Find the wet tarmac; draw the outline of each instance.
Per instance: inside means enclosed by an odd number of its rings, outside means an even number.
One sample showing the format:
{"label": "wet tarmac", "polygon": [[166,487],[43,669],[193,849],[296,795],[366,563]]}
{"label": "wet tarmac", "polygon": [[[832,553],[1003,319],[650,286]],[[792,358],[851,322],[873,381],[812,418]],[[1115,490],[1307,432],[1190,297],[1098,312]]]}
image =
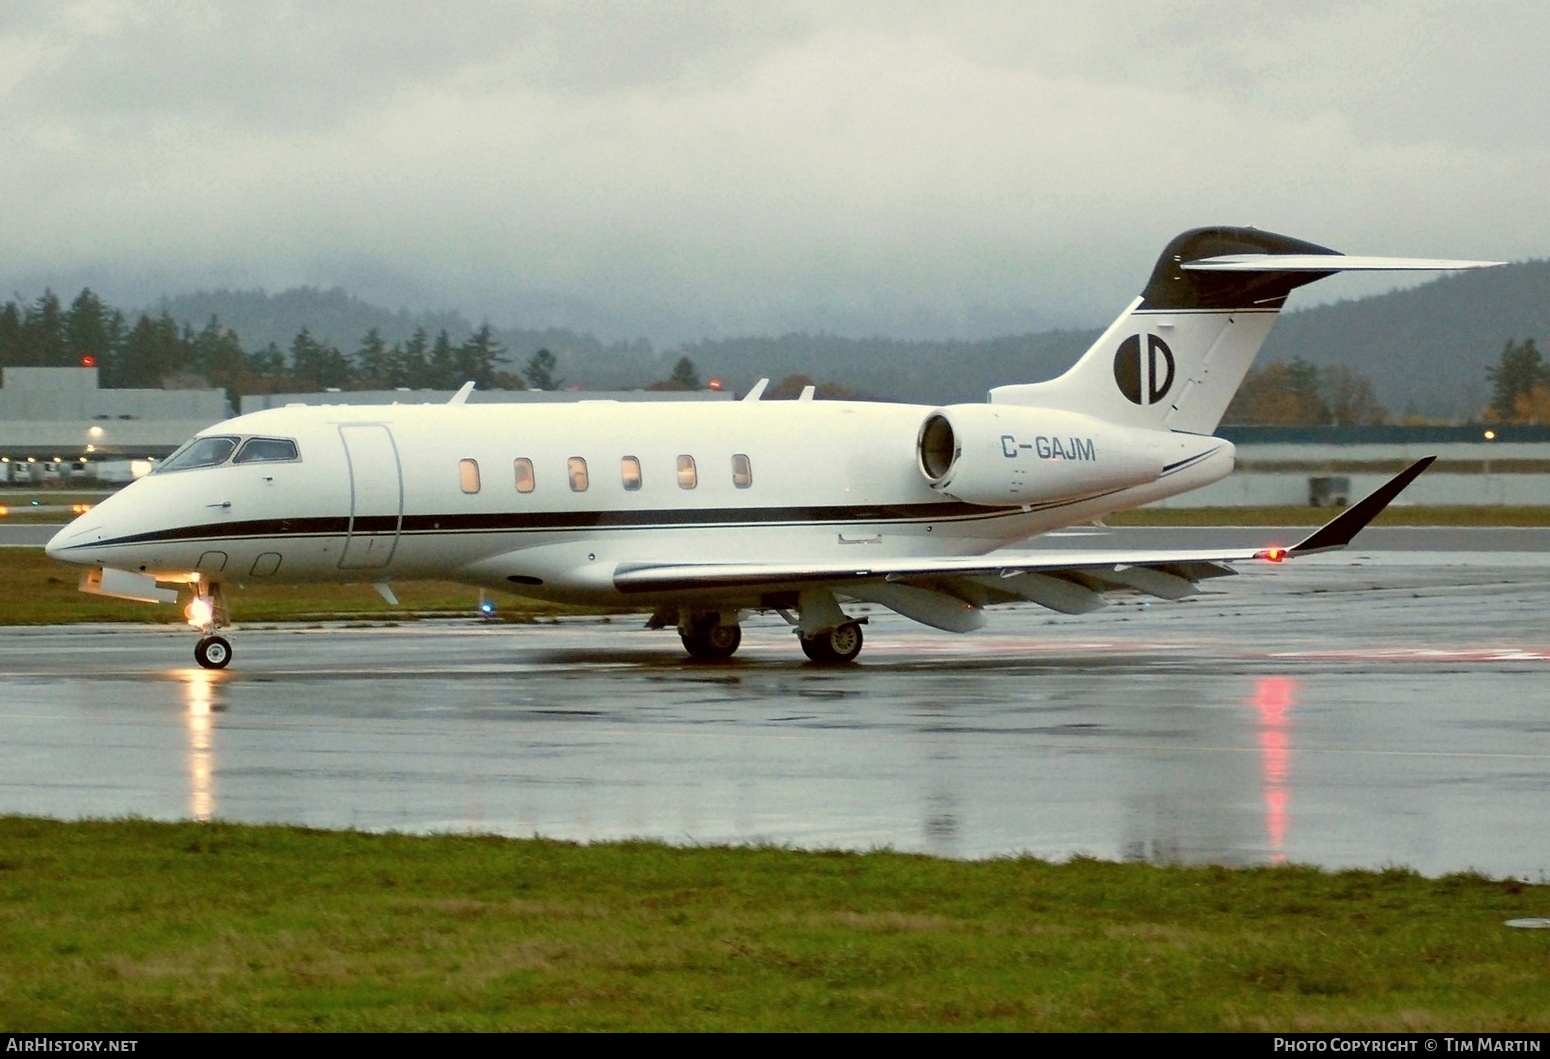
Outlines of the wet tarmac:
{"label": "wet tarmac", "polygon": [[63,525],[18,523],[0,525],[0,547],[29,547],[42,548]]}
{"label": "wet tarmac", "polygon": [[750,619],[742,651],[729,665],[686,664],[671,632],[644,632],[635,618],[521,626],[454,621],[370,627],[241,628],[232,670],[213,675],[191,665],[191,631],[110,626],[0,630],[0,812],[212,818],[381,829],[479,831],[585,839],[648,836],[675,842],[771,842],[813,847],[893,847],[968,858],[1011,853],[1234,864],[1407,865],[1431,874],[1468,869],[1540,879],[1550,862],[1550,560],[1543,551],[1367,551],[1312,558],[1209,583],[1210,595],[1179,603],[1131,601],[1095,615],[1067,618],[1034,607],[997,610],[985,632],[960,638],[874,612],[861,665],[833,671],[808,666],[780,620]]}

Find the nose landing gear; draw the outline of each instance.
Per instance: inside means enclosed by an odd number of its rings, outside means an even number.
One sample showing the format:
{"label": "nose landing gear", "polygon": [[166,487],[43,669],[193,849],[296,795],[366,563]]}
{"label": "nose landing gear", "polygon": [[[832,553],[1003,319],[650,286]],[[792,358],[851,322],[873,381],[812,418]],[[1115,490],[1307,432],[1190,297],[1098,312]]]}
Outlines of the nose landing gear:
{"label": "nose landing gear", "polygon": [[203,635],[196,644],[194,654],[196,662],[205,669],[223,670],[230,662],[233,652],[230,642],[215,632],[220,629],[229,628],[231,624],[219,583],[201,584],[196,582],[195,595],[185,609],[185,615],[190,625],[200,630]]}
{"label": "nose landing gear", "polygon": [[224,669],[233,655],[230,642],[220,635],[208,635],[201,638],[195,646],[195,658],[199,665],[207,669]]}

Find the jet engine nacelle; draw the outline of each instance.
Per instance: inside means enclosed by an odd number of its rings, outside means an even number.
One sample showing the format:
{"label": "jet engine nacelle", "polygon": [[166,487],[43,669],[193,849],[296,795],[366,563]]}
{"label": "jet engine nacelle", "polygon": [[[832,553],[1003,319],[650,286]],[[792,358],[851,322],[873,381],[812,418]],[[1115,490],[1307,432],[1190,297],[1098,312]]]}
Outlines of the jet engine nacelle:
{"label": "jet engine nacelle", "polygon": [[1167,435],[1156,431],[1123,427],[1069,411],[990,404],[946,406],[931,413],[921,425],[917,442],[918,466],[933,489],[962,501],[986,505],[1022,505],[1074,498],[1152,482],[1160,476],[1165,463]]}

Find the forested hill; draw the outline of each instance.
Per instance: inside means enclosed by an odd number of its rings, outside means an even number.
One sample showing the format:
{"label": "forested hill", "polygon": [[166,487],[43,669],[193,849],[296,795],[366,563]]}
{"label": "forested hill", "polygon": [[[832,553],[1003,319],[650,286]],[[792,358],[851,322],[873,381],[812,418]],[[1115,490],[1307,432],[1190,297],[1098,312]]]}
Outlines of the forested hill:
{"label": "forested hill", "polygon": [[1342,364],[1372,379],[1377,399],[1397,414],[1410,406],[1427,415],[1467,417],[1478,413],[1491,397],[1486,367],[1497,362],[1508,339],[1534,338],[1542,347],[1550,337],[1550,261],[1539,260],[1448,276],[1414,288],[1285,314],[1277,323],[1259,357],[1260,363],[1301,358],[1317,364]]}
{"label": "forested hill", "polygon": [[905,341],[879,338],[854,339],[828,335],[791,334],[775,338],[741,338],[695,343],[669,352],[669,360],[688,355],[705,375],[722,377],[741,391],[764,376],[777,380],[793,373],[836,384],[866,396],[926,403],[981,401],[990,387],[1052,378],[1067,367],[1097,338],[1098,331],[1052,331],[978,341]]}

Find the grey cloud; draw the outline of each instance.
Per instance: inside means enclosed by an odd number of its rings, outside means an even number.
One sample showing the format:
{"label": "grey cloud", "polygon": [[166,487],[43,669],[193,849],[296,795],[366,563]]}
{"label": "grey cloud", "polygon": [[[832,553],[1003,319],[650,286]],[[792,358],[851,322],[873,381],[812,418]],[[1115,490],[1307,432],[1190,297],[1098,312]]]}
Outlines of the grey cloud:
{"label": "grey cloud", "polygon": [[1098,323],[1133,293],[1161,244],[1182,227],[1215,222],[1260,224],[1356,251],[1519,257],[1546,253],[1550,207],[1544,195],[1550,11],[1534,4],[928,3],[253,4],[204,0],[0,7],[0,261],[13,282],[86,275],[122,289],[212,283],[355,285],[364,296],[415,298],[512,323],[568,323],[659,338],[823,327],[853,333],[982,335],[1016,327]]}

